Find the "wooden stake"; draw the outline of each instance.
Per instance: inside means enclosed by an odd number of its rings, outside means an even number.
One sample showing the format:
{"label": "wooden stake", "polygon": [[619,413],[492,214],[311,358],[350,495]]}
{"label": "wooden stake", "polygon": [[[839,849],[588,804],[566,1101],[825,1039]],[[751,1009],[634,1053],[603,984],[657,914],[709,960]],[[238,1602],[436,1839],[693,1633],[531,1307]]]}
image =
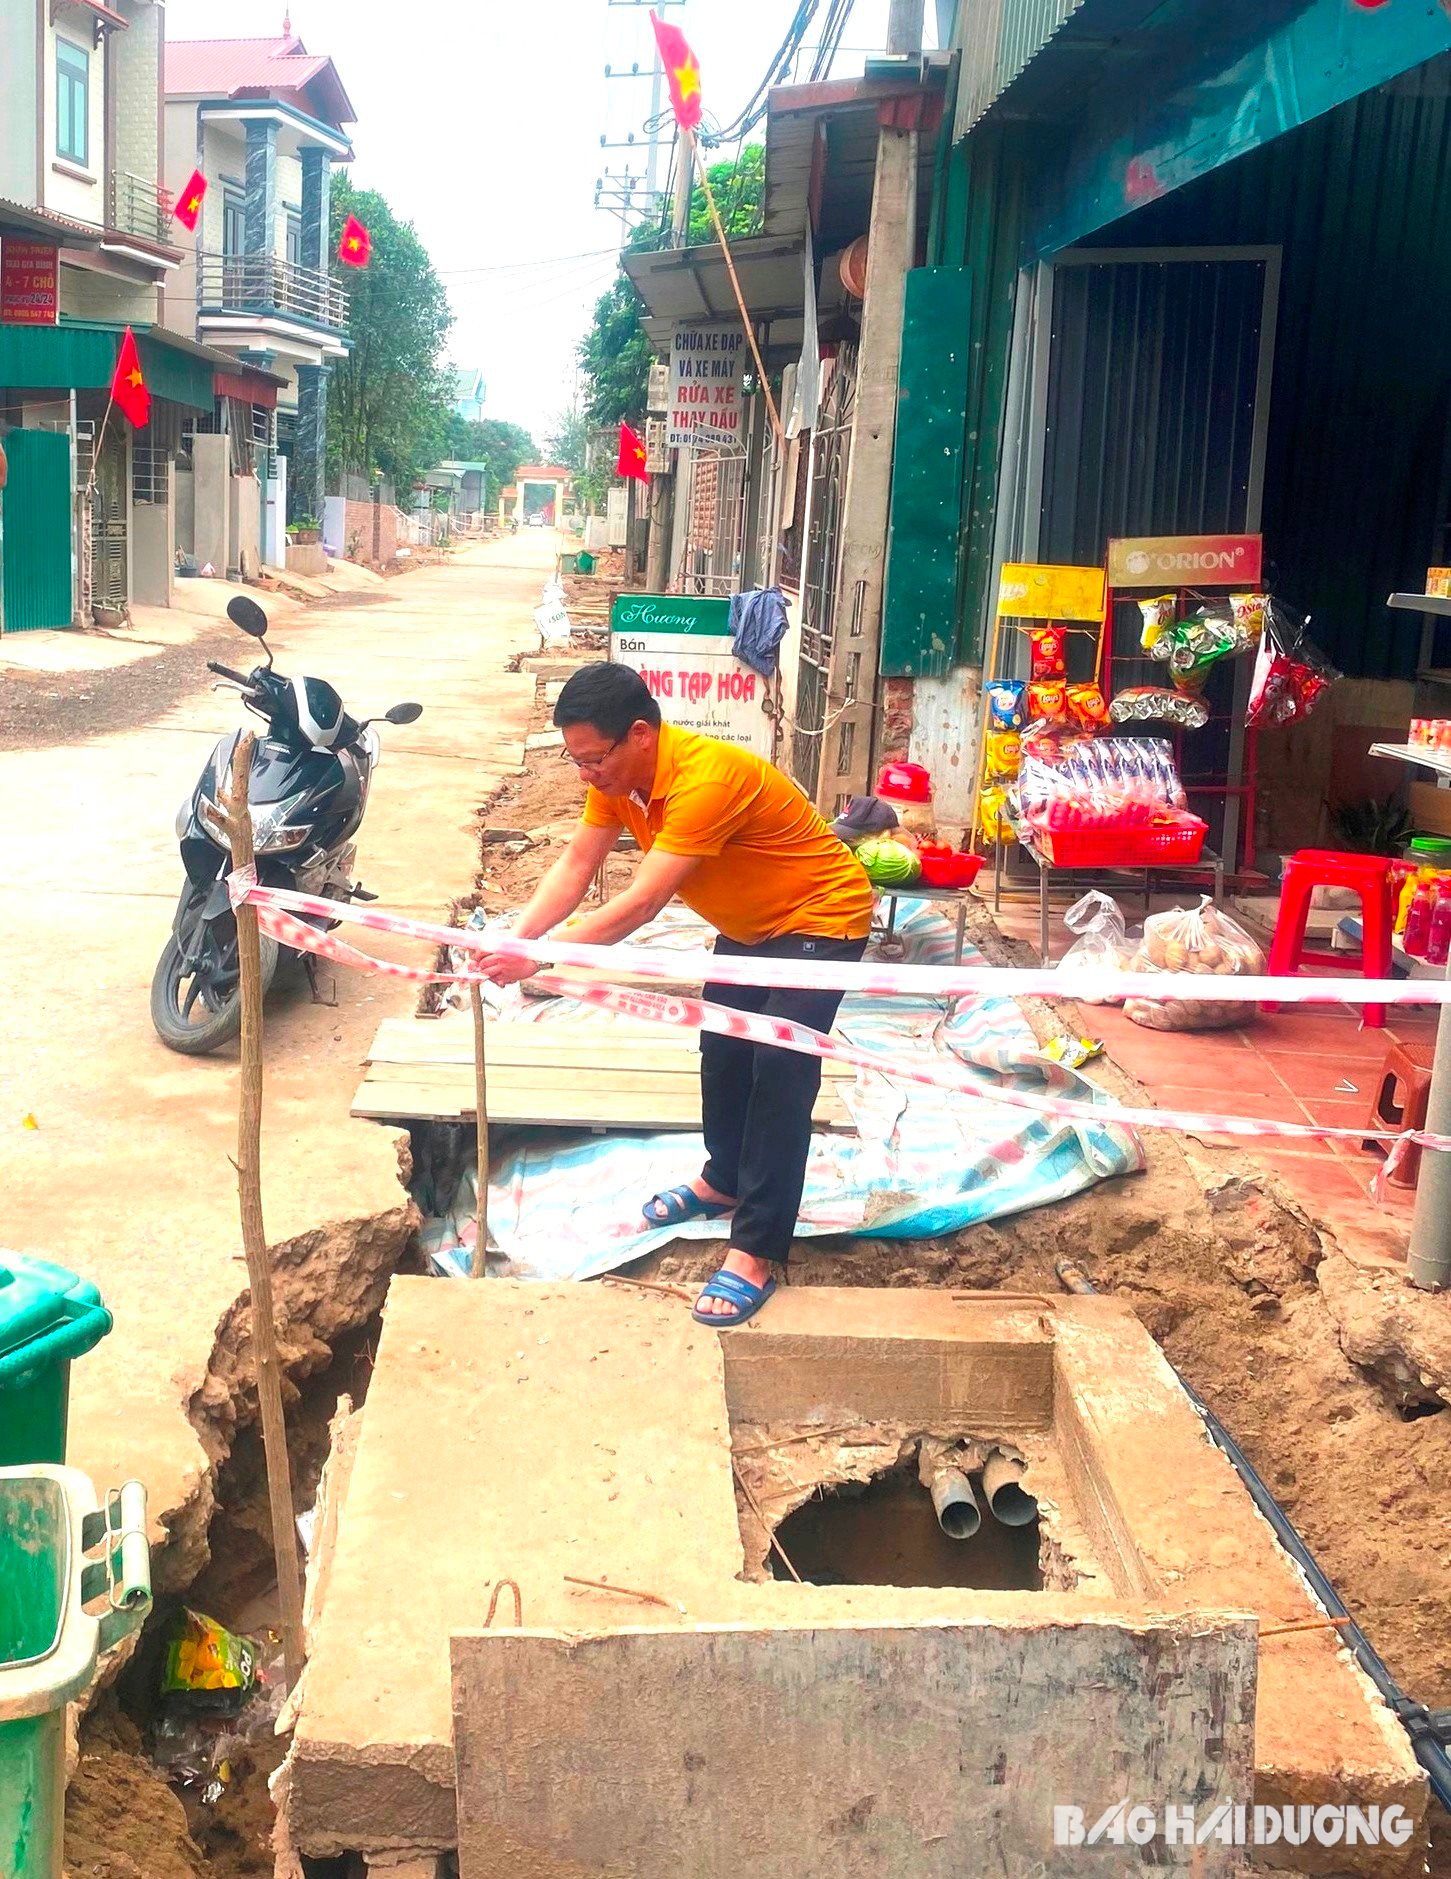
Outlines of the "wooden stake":
{"label": "wooden stake", "polygon": [[700,176],[710,216],[722,253],[764,397],[778,448],[785,446],[783,428],[736,271],[734,260],[709,179],[706,165],[693,135],[684,133],[683,140]]}
{"label": "wooden stake", "polygon": [[803,1583],[801,1577],[778,1538],[772,1525],[767,1521],[758,1498],[747,1482],[733,1456],[731,1465],[734,1477],[755,1516],[765,1532],[771,1547],[778,1555],[797,1584]]}
{"label": "wooden stake", "polygon": [[657,1594],[607,1582],[567,1574],[563,1576],[565,1583],[607,1592],[674,1610],[684,1610],[681,1606]]}
{"label": "wooden stake", "polygon": [[1258,1634],[1260,1640],[1276,1636],[1320,1630],[1327,1628],[1338,1629],[1344,1628],[1352,1622],[1349,1617],[1333,1617],[1323,1616],[1261,1628]]}
{"label": "wooden stake", "polygon": [[476,979],[470,982],[469,990],[474,1032],[474,1056],[477,1135],[476,1168],[477,1203],[476,1208],[476,1240],[470,1267],[470,1278],[483,1279],[486,1275],[488,1189],[490,1150],[487,1096],[485,1025],[480,984]]}
{"label": "wooden stake", "polygon": [[[263,1005],[258,924],[255,907],[246,904],[236,909],[242,1025],[237,1169],[242,1233],[251,1296],[253,1344],[281,1614],[280,1623],[287,1689],[293,1689],[304,1665],[303,1601],[274,1316],[271,1273],[262,1209],[260,1151],[263,1086]],[[247,792],[256,736],[244,732],[234,751],[228,821],[234,872],[252,867],[255,858]]]}

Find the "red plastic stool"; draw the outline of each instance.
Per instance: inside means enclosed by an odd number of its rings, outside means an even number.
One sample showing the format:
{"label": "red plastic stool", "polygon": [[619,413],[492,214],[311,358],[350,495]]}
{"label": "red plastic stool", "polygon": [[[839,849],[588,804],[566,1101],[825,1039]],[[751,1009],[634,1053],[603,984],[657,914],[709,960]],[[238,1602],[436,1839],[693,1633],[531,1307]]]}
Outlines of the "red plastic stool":
{"label": "red plastic stool", "polygon": [[[1425,1129],[1431,1080],[1430,1047],[1396,1045],[1390,1046],[1377,1079],[1367,1125],[1373,1129]],[[1392,1185],[1416,1188],[1422,1152],[1418,1144],[1409,1147],[1398,1170],[1390,1177]],[[1368,1141],[1363,1146],[1383,1155],[1388,1151],[1384,1142]]]}
{"label": "red plastic stool", "polygon": [[[1305,963],[1321,970],[1354,971],[1368,978],[1389,978],[1391,969],[1394,910],[1390,884],[1390,861],[1384,857],[1310,849],[1298,851],[1285,862],[1279,911],[1268,964],[1270,976],[1294,976]],[[1359,895],[1362,906],[1362,947],[1357,955],[1306,949],[1304,939],[1313,891],[1319,886],[1347,887]],[[1385,1025],[1385,1006],[1368,1003],[1362,1007],[1364,1025],[1375,1029]],[[1262,1009],[1275,1012],[1279,1005],[1267,1002]]]}

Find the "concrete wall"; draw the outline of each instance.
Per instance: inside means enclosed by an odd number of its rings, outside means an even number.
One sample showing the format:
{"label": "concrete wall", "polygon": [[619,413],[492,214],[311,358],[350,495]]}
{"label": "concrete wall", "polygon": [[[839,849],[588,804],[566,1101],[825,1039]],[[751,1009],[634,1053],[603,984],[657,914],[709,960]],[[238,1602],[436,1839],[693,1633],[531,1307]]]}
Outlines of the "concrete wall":
{"label": "concrete wall", "polygon": [[[45,208],[83,222],[101,225],[105,215],[105,92],[103,52],[92,45],[88,21],[81,15],[69,14],[65,28],[46,27],[44,51],[45,63],[43,88],[45,169],[41,179]],[[87,162],[80,167],[57,157],[56,38],[64,38],[88,55],[90,63],[89,104],[89,145]],[[81,175],[63,173],[54,167],[57,159],[68,163],[69,168],[83,170]]]}
{"label": "concrete wall", "polygon": [[1259,820],[1268,852],[1284,855],[1304,846],[1339,845],[1326,801],[1339,804],[1392,794],[1406,780],[1404,766],[1367,756],[1372,742],[1403,742],[1411,715],[1434,715],[1443,709],[1444,694],[1428,692],[1421,711],[1415,707],[1415,687],[1409,681],[1341,679],[1310,718],[1286,729],[1261,732],[1258,742]]}
{"label": "concrete wall", "polygon": [[25,204],[37,200],[35,103],[37,56],[37,16],[35,6],[0,5],[0,73],[4,74],[4,108],[0,110],[0,197]]}
{"label": "concrete wall", "polygon": [[230,439],[224,435],[197,434],[193,440],[193,551],[201,565],[211,564],[219,576],[227,569],[230,529]]}
{"label": "concrete wall", "polygon": [[313,576],[321,576],[327,572],[327,552],[322,543],[302,544],[289,542],[286,552],[286,566],[288,570]]}
{"label": "concrete wall", "polygon": [[[196,249],[204,237],[212,192],[209,187],[196,234],[190,234],[178,223],[174,225],[174,240],[185,251],[182,266],[168,273],[164,283],[162,321],[169,329],[192,338],[196,333]],[[174,199],[178,197],[192,173],[199,165],[197,117],[195,104],[175,102],[166,104],[164,182]]]}
{"label": "concrete wall", "polygon": [[175,523],[175,538],[177,547],[189,554],[195,553],[195,510],[194,477],[190,470],[176,469],[171,480],[174,493]]}
{"label": "concrete wall", "polygon": [[928,769],[933,783],[935,811],[940,824],[966,827],[971,818],[979,752],[981,677],[976,668],[957,668],[940,679],[882,680],[887,707],[885,728],[892,729],[894,700],[904,697],[908,756]]}
{"label": "concrete wall", "polygon": [[61,265],[59,272],[60,312],[73,319],[153,323],[156,317],[159,297],[157,287],[144,283],[129,281],[119,276]]}
{"label": "concrete wall", "polygon": [[[751,1871],[811,1879],[949,1879],[991,1873],[1061,1877],[1128,1868],[1053,1842],[1054,1806],[1077,1802],[1093,1817],[1122,1797],[1252,1799],[1256,1652],[1252,1620],[1204,1615],[1139,1626],[1129,1622],[873,1625],[638,1631],[594,1638],[484,1632],[452,1639],[461,1879],[528,1873],[531,1879],[574,1879],[585,1873],[629,1873],[632,1879],[732,1879]],[[1226,1879],[1242,1870],[1239,1851],[1226,1846],[1197,1848],[1193,1871],[1204,1879]]]}
{"label": "concrete wall", "polygon": [[170,606],[176,539],[176,496],[173,482],[169,481],[166,501],[154,504],[133,503],[131,511],[131,580],[132,598],[136,603],[160,606]]}
{"label": "concrete wall", "polygon": [[160,149],[160,114],[161,52],[165,12],[162,6],[126,0],[122,7],[130,22],[127,31],[110,34],[112,79],[114,90],[114,160],[116,170],[151,182],[163,181]]}
{"label": "concrete wall", "polygon": [[261,555],[261,492],[258,480],[255,475],[239,476],[234,475],[230,477],[229,506],[229,571],[236,570],[254,577],[260,571]]}

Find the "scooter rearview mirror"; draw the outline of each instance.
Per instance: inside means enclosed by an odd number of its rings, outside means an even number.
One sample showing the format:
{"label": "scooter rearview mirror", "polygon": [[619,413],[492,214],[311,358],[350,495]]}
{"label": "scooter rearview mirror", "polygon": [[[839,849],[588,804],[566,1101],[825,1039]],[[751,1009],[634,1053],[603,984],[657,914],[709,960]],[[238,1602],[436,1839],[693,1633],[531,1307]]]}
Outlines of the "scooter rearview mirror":
{"label": "scooter rearview mirror", "polygon": [[395,725],[401,725],[414,722],[422,715],[423,707],[415,702],[405,702],[390,708],[385,715],[387,721]]}
{"label": "scooter rearview mirror", "polygon": [[230,620],[249,635],[259,639],[265,637],[268,625],[265,613],[256,602],[245,596],[236,596],[228,603],[227,614]]}

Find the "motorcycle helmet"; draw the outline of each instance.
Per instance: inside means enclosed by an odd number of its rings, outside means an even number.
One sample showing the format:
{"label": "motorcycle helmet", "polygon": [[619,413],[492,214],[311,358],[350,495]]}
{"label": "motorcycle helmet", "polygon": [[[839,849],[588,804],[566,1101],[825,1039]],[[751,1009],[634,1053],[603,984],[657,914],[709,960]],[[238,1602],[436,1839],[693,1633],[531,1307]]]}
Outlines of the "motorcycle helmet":
{"label": "motorcycle helmet", "polygon": [[289,680],[278,701],[274,714],[275,720],[283,733],[305,741],[314,748],[333,749],[339,741],[345,719],[343,701],[333,686],[316,677],[300,677]]}

